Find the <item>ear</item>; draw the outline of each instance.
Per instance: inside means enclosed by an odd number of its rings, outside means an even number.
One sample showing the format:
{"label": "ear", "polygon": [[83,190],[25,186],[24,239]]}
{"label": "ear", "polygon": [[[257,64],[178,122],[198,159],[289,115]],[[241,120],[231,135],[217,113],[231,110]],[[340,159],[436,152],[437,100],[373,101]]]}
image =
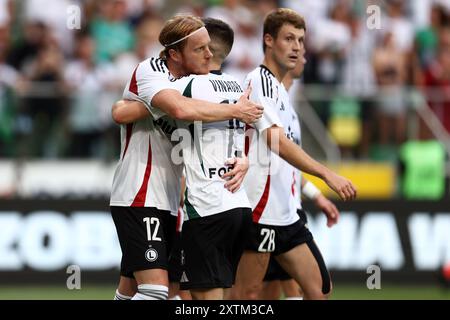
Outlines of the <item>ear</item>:
{"label": "ear", "polygon": [[274,39],[273,38],[270,34],[266,33],[264,36],[264,42],[267,48],[272,48],[273,46]]}
{"label": "ear", "polygon": [[173,49],[169,49],[168,53],[170,58],[171,59],[176,62],[180,62],[182,58],[180,52],[177,50]]}

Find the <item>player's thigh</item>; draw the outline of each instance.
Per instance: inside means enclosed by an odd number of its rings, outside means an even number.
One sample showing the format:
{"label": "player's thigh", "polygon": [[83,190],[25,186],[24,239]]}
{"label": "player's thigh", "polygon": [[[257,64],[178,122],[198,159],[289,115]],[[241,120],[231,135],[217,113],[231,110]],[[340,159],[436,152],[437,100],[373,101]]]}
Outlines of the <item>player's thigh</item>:
{"label": "player's thigh", "polygon": [[325,294],[329,294],[331,283],[330,278],[322,257],[313,240],[312,240],[307,243],[300,244],[288,251],[276,256],[276,259],[283,268],[287,272],[293,277],[302,288],[306,294],[320,295],[320,293]]}
{"label": "player's thigh", "polygon": [[288,279],[290,280],[286,280],[280,281],[280,284],[285,297],[287,298],[298,297],[302,297],[303,293],[298,283],[293,279]]}
{"label": "player's thigh", "polygon": [[241,287],[249,287],[262,284],[263,279],[267,269],[270,257],[270,253],[265,253],[245,250],[240,260],[237,273],[236,280],[236,284]]}
{"label": "player's thigh", "polygon": [[151,284],[169,286],[168,274],[168,270],[162,269],[157,268],[155,269],[150,269],[138,271],[134,272],[134,276],[138,285],[145,284]]}

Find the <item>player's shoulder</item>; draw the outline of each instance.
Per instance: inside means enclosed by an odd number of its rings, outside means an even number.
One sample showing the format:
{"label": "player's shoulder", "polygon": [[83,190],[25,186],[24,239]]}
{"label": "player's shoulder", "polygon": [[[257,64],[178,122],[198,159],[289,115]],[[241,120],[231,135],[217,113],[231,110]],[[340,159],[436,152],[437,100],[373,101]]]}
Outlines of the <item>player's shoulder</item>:
{"label": "player's shoulder", "polygon": [[211,71],[210,73],[201,75],[194,75],[194,76],[197,81],[201,81],[220,80],[227,80],[232,81],[237,80],[235,77],[227,73],[220,71]]}
{"label": "player's shoulder", "polygon": [[237,77],[234,76],[225,72],[224,71],[221,75],[223,79],[227,80],[228,81],[233,81],[239,83],[240,83],[240,82]]}
{"label": "player's shoulder", "polygon": [[245,85],[251,84],[252,88],[257,91],[261,92],[264,97],[274,98],[277,87],[278,82],[272,72],[264,65],[260,65],[249,73],[246,78]]}
{"label": "player's shoulder", "polygon": [[168,74],[168,67],[167,69],[166,61],[158,57],[150,57],[139,63],[138,68],[140,70],[147,72],[157,73]]}
{"label": "player's shoulder", "polygon": [[256,79],[259,75],[259,71],[260,67],[256,67],[256,68],[249,72],[246,77],[245,82],[249,82],[248,81]]}
{"label": "player's shoulder", "polygon": [[187,76],[183,76],[176,78],[172,78],[170,79],[171,87],[172,88],[179,91],[179,92],[188,97],[192,97],[192,88],[193,82],[195,75],[185,75]]}
{"label": "player's shoulder", "polygon": [[189,85],[187,84],[192,84],[193,81],[196,77],[196,75],[190,74],[191,75],[187,75],[176,78],[170,78],[170,82],[176,87],[183,87]]}
{"label": "player's shoulder", "polygon": [[215,80],[221,77],[214,73],[210,73],[206,74],[193,74],[187,77],[188,80],[183,80],[185,81],[192,84],[197,87],[203,88],[206,86],[210,86],[211,84],[211,80]]}

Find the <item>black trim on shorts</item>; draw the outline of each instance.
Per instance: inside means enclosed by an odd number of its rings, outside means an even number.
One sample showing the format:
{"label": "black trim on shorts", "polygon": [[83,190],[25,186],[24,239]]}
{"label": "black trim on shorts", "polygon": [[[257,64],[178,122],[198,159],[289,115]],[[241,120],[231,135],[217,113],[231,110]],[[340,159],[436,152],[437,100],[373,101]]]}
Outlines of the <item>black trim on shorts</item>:
{"label": "black trim on shorts", "polygon": [[318,264],[320,270],[322,281],[322,294],[326,294],[330,293],[331,287],[331,279],[325,263],[319,249],[314,241],[312,240],[313,241],[308,241],[307,244],[309,248],[316,260]]}

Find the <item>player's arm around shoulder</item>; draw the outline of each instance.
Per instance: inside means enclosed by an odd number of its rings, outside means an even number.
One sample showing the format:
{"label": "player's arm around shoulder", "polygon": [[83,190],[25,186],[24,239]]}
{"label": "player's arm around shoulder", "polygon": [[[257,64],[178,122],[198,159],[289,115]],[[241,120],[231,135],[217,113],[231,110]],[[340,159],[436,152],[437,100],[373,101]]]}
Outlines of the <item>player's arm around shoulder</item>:
{"label": "player's arm around shoulder", "polygon": [[[173,118],[186,121],[199,121],[212,122],[228,120],[234,118],[246,123],[250,124],[255,122],[262,116],[263,110],[262,106],[256,104],[249,100],[250,91],[244,93],[236,104],[230,106],[226,106],[222,104],[210,102],[203,99],[191,98],[184,96],[179,92],[175,90],[163,90],[155,95],[152,101],[152,105],[156,105]],[[206,89],[202,88],[201,93]]]}
{"label": "player's arm around shoulder", "polygon": [[252,126],[262,134],[267,129],[273,127],[283,128],[283,125],[277,113],[276,103],[276,97],[274,93],[274,86],[270,84],[270,76],[260,74],[260,70],[256,69],[247,76],[244,82],[244,88],[251,87],[251,93],[249,99],[260,105],[264,108],[263,116]]}
{"label": "player's arm around shoulder", "polygon": [[124,100],[120,100],[113,104],[112,111],[112,117],[114,121],[118,124],[127,124],[135,122],[150,116],[150,114],[148,110],[143,103],[139,101]]}
{"label": "player's arm around shoulder", "polygon": [[115,103],[112,108],[112,117],[115,122],[119,124],[128,124],[142,119],[147,117],[151,114],[156,118],[163,115],[150,105],[150,101],[156,93],[164,88],[169,86],[168,75],[167,71],[161,62],[154,58],[150,58],[139,63],[133,72],[130,79],[125,87],[123,94],[123,99]]}

